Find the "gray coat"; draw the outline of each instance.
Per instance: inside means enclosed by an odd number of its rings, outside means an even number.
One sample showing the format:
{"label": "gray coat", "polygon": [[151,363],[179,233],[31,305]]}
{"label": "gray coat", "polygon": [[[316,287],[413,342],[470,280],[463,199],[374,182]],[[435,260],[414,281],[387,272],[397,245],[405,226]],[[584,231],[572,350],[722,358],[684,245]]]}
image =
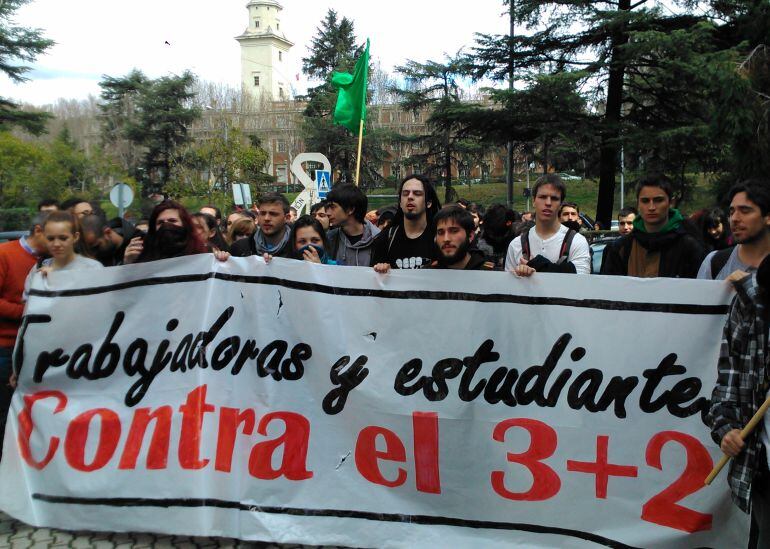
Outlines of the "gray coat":
{"label": "gray coat", "polygon": [[329,242],[328,255],[336,261],[338,265],[353,266],[370,266],[371,252],[372,246],[374,239],[380,232],[378,228],[366,219],[364,222],[364,231],[360,240],[355,243],[351,243],[347,236],[341,228],[334,228],[327,233],[327,238]]}

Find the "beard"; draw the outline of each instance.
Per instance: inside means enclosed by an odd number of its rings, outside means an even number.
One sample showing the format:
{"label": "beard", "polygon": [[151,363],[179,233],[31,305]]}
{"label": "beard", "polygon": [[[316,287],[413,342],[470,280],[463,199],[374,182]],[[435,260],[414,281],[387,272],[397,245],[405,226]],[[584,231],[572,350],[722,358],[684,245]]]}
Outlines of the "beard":
{"label": "beard", "polygon": [[[741,240],[735,239],[737,244],[751,244],[756,242],[763,238],[764,238],[766,231],[765,227],[763,229],[754,234],[747,236]],[[713,240],[718,240],[717,238]]]}
{"label": "beard", "polygon": [[455,252],[451,255],[448,256],[444,254],[443,250],[440,250],[440,257],[439,262],[445,266],[449,266],[454,265],[464,259],[470,247],[470,240],[466,239],[463,243],[459,245]]}
{"label": "beard", "polygon": [[403,210],[403,212],[404,218],[413,221],[420,219],[425,213],[425,211],[412,211],[410,212],[406,210]]}

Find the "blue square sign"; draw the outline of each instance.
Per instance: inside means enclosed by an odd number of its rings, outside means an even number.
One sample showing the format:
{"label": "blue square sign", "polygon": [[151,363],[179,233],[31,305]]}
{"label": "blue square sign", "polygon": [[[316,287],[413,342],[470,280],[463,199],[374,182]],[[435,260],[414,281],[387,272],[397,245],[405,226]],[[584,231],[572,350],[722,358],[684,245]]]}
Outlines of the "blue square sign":
{"label": "blue square sign", "polygon": [[319,199],[324,200],[331,189],[331,175],[329,171],[317,170],[315,173],[315,178],[316,182],[317,192]]}

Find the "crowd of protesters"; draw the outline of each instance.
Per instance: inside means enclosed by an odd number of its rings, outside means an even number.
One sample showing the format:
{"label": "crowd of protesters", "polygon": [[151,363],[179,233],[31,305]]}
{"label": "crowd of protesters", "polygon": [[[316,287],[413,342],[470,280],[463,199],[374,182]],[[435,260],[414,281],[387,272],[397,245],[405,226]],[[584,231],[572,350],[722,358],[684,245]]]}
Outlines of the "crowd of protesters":
{"label": "crowd of protesters", "polygon": [[[307,215],[299,215],[281,193],[264,193],[252,210],[237,210],[225,215],[218,207],[206,206],[193,214],[175,200],[158,200],[148,218],[133,224],[119,217],[109,221],[97,205],[76,198],[60,204],[50,200],[42,201],[26,236],[0,245],[0,378],[11,383],[0,383],[0,434],[4,429],[13,383],[11,357],[32,277],[39,273],[45,281],[51,271],[102,268],[212,252],[218,260],[257,255],[268,261],[280,257],[327,265],[372,268],[383,276],[395,269],[505,270],[520,278],[543,273],[592,274],[591,222],[567,196],[567,188],[556,174],[539,177],[532,191],[534,210],[520,214],[499,203],[486,208],[463,200],[442,207],[433,183],[424,175],[409,175],[398,184],[397,204],[370,211],[366,194],[351,184],[336,185]],[[731,470],[730,482],[737,502],[745,510],[749,510],[749,488],[754,475],[764,475],[761,492],[769,503],[760,505],[760,539],[770,540],[770,476],[763,441],[769,443],[770,421],[761,436],[745,442],[736,432],[758,406],[758,388],[766,392],[770,378],[764,363],[758,367],[752,353],[770,357],[767,350],[770,294],[770,252],[770,180],[750,180],[736,184],[728,193],[729,210],[703,209],[687,217],[674,206],[671,182],[663,175],[646,175],[636,182],[636,206],[619,210],[617,237],[604,247],[599,274],[647,278],[666,277],[729,280],[738,288],[739,298],[734,301],[723,341],[718,380],[708,418],[716,442],[730,455],[742,456],[737,469]],[[743,402],[746,393],[753,395],[750,403]],[[754,381],[744,381],[748,371]]]}

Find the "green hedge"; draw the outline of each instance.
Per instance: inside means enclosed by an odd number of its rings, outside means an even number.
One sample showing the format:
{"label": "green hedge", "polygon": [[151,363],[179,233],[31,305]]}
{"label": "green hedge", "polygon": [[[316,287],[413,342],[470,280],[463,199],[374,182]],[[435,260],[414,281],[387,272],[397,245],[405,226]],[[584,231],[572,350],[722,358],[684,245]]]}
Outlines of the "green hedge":
{"label": "green hedge", "polygon": [[26,208],[10,208],[4,209],[0,208],[0,231],[23,230],[27,230],[32,216],[30,210]]}

